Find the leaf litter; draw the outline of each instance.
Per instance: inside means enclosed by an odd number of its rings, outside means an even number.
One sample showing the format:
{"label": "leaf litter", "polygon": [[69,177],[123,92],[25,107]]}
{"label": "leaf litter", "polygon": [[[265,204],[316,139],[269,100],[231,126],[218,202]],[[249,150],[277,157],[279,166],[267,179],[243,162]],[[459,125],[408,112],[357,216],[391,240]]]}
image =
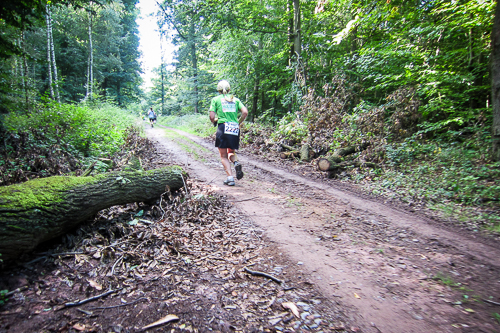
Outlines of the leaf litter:
{"label": "leaf litter", "polygon": [[[29,289],[18,293],[1,308],[0,332],[42,331],[47,332],[132,332],[167,327],[173,332],[206,332],[252,332],[345,331],[347,318],[319,294],[312,284],[299,283],[304,280],[265,238],[262,231],[257,228],[229,203],[225,197],[212,191],[210,187],[194,180],[188,180],[184,189],[176,193],[167,192],[152,206],[140,203],[112,207],[100,212],[94,220],[61,238],[57,244],[47,245],[48,249],[29,262],[2,275],[2,285],[11,289],[27,285]],[[296,302],[307,304],[300,315]]]}

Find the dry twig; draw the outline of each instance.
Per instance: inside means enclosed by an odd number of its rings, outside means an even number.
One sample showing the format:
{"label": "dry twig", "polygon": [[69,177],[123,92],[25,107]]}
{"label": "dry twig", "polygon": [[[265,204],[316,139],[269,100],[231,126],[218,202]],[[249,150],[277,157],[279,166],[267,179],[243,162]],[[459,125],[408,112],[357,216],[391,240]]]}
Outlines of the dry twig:
{"label": "dry twig", "polygon": [[111,294],[123,289],[124,288],[117,288],[119,289],[111,290],[110,290],[102,294],[98,295],[79,301],[65,303],[65,307],[69,307],[81,305],[91,301],[93,301]]}
{"label": "dry twig", "polygon": [[494,305],[500,306],[500,303],[485,299],[483,299],[483,301]]}
{"label": "dry twig", "polygon": [[263,272],[257,271],[253,271],[249,269],[246,267],[244,267],[244,270],[250,274],[253,275],[258,276],[262,276],[272,280],[282,285],[283,281],[269,274]]}

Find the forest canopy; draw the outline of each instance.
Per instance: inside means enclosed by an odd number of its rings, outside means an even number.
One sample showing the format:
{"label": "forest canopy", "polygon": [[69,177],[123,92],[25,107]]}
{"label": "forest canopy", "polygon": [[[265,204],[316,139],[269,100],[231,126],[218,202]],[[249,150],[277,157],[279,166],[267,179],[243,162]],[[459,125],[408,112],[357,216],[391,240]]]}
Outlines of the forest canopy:
{"label": "forest canopy", "polygon": [[84,99],[92,99],[98,96],[104,100],[122,106],[139,101],[141,94],[140,85],[139,40],[136,19],[139,13],[136,7],[137,0],[109,1],[102,2],[86,1],[35,1],[23,2],[19,1],[3,2],[1,21],[2,27],[0,56],[6,59],[0,66],[0,75],[4,78],[1,82],[0,109],[3,113],[20,109],[31,110],[35,102],[45,95],[60,102],[78,102]]}
{"label": "forest canopy", "polygon": [[400,127],[403,132],[390,134],[395,139],[403,139],[416,133],[427,136],[444,133],[449,136],[491,129],[492,119],[491,79],[490,72],[493,21],[496,2],[491,0],[449,1],[440,0],[412,1],[393,0],[385,1],[299,1],[270,0],[189,2],[174,0],[162,1],[157,17],[159,29],[165,33],[171,32],[170,39],[178,47],[173,67],[163,63],[149,99],[160,105],[163,114],[184,114],[206,110],[217,80],[226,79],[233,83],[234,93],[245,98],[252,119],[275,124],[286,115],[293,114],[302,116],[301,121],[317,117],[310,104],[311,99],[333,95],[343,101],[334,112],[329,105],[317,105],[324,112],[370,113],[382,108],[388,117],[397,112],[395,104],[411,113]]}

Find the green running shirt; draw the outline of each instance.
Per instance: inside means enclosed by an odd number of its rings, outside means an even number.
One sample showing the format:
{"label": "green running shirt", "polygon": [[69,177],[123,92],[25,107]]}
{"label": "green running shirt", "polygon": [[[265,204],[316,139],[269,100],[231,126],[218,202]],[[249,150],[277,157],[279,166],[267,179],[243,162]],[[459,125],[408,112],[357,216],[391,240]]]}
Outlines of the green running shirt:
{"label": "green running shirt", "polygon": [[224,97],[225,95],[220,94],[211,100],[211,105],[209,111],[212,112],[212,111],[216,113],[218,119],[218,123],[233,122],[238,123],[238,111],[244,106],[238,98],[234,97],[233,98],[232,102],[227,101]]}

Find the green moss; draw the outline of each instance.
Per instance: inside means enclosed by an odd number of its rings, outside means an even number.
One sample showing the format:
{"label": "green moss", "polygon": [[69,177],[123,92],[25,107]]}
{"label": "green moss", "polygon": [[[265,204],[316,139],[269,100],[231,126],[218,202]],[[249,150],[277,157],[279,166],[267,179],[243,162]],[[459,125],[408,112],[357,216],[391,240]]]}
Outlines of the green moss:
{"label": "green moss", "polygon": [[35,207],[45,206],[49,202],[61,202],[64,198],[64,193],[77,185],[91,183],[97,180],[93,177],[56,176],[55,177],[51,177],[32,180],[21,184],[17,184],[0,188],[0,207],[5,207],[12,204],[27,209]]}
{"label": "green moss", "polygon": [[[25,183],[2,187],[0,187],[0,208],[21,208],[25,210],[33,209],[37,210],[51,204],[65,201],[68,192],[77,187],[84,185],[92,185],[110,177],[110,173],[106,173],[91,177],[57,176],[32,180]],[[127,178],[127,174],[133,174],[137,172],[120,172],[117,176],[117,182]],[[174,166],[164,168],[183,173],[182,167]],[[148,173],[153,174],[155,170],[144,171],[146,176]]]}

